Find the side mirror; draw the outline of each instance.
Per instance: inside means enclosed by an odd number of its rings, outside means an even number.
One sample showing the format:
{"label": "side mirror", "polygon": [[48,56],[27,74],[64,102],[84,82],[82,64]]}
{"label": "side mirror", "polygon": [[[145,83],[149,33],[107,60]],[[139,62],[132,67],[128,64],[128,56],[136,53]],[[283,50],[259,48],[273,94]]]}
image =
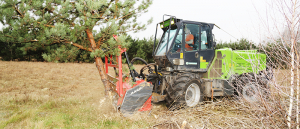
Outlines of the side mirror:
{"label": "side mirror", "polygon": [[215,48],[216,46],[216,42],[213,42],[212,46],[213,45],[212,47]]}
{"label": "side mirror", "polygon": [[216,41],[215,43],[216,39],[215,41],[215,36],[216,35],[212,34],[213,40],[213,46],[211,47],[215,48],[216,46]]}

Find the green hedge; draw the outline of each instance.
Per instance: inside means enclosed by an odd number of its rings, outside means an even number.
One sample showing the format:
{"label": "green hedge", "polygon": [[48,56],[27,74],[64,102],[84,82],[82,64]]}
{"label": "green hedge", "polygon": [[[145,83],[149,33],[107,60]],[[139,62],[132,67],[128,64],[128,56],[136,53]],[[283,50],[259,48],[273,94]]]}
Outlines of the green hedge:
{"label": "green hedge", "polygon": [[[17,59],[20,61],[37,61],[60,62],[87,62],[91,63],[95,60],[90,56],[90,52],[83,50],[81,50],[69,44],[65,45],[66,44],[54,44],[50,46],[43,46],[35,48],[30,48],[26,47],[26,44],[20,44],[4,43],[2,42],[0,46],[1,51],[0,56],[3,60],[13,60]],[[289,56],[287,52],[290,48],[284,46],[280,41],[274,42],[276,43],[271,42],[261,43],[261,45],[258,45],[246,39],[241,39],[237,41],[223,42],[218,42],[216,45],[216,49],[225,48],[223,47],[231,48],[234,50],[244,50],[257,49],[261,52],[267,54],[268,63],[274,67],[282,66],[286,66],[289,59]],[[153,63],[154,61],[152,55],[154,40],[152,37],[147,39],[146,38],[140,39],[134,39],[130,36],[128,36],[126,41],[131,43],[127,51],[130,60],[135,57],[139,57],[145,60],[149,63]],[[136,63],[141,63],[140,61]]]}

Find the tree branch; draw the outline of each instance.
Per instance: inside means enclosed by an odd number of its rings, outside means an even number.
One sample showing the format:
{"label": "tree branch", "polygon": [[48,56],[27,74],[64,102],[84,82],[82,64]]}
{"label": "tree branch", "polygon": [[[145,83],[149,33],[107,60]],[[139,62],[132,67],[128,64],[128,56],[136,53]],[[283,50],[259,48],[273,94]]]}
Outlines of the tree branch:
{"label": "tree branch", "polygon": [[[106,8],[110,6],[113,1],[114,0],[111,0],[104,10],[108,9]],[[99,13],[101,18],[105,12],[106,11],[102,12],[102,14]]]}
{"label": "tree branch", "polygon": [[13,43],[26,43],[33,42],[37,42],[39,41],[35,39],[33,40],[26,41],[26,40],[22,42],[10,42]]}
{"label": "tree branch", "polygon": [[13,7],[20,16],[21,14],[22,19],[24,17],[22,13],[18,10],[16,6],[18,5],[16,5]]}
{"label": "tree branch", "polygon": [[[44,26],[49,27],[55,28],[54,27],[56,26],[45,24],[44,25]],[[41,24],[41,22],[36,22],[39,24]]]}
{"label": "tree branch", "polygon": [[68,43],[80,49],[86,50],[91,52],[94,51],[90,48],[86,48],[83,46],[76,43],[70,42],[65,42]]}
{"label": "tree branch", "polygon": [[118,11],[117,2],[120,0],[115,0],[115,7],[116,9],[115,10],[114,19],[118,18],[117,17],[117,9]]}

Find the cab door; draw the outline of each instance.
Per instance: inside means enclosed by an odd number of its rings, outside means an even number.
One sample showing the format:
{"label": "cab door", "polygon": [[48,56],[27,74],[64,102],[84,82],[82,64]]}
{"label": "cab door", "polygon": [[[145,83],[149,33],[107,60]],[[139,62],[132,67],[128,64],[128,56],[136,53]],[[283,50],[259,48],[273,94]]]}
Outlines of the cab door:
{"label": "cab door", "polygon": [[200,67],[199,67],[201,71],[207,71],[209,64],[212,61],[215,54],[213,43],[212,30],[212,26],[211,26],[207,24],[203,23],[201,24],[200,43],[200,49],[199,53],[200,57],[199,56],[200,62]]}
{"label": "cab door", "polygon": [[[199,70],[200,64],[200,46],[199,48],[200,42],[200,31],[201,25],[200,23],[190,22],[185,22],[184,25],[184,29],[183,29],[185,36],[184,34],[183,46],[184,52],[183,50],[184,56],[184,63],[185,69],[198,70]],[[193,41],[193,43],[191,43],[191,38]]]}

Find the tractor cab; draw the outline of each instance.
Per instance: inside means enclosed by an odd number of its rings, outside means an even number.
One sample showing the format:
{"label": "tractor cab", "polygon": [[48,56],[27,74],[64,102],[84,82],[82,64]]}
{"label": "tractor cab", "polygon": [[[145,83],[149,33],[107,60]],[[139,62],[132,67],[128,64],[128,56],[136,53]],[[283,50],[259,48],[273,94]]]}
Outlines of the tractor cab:
{"label": "tractor cab", "polygon": [[[213,36],[212,31],[214,24],[199,22],[182,20],[172,16],[170,18],[162,22],[157,24],[163,31],[162,37],[161,37],[159,42],[153,53],[154,59],[157,64],[159,68],[164,69],[167,71],[183,71],[181,70],[187,71],[202,72],[206,72],[208,67],[214,56],[214,49],[215,43],[213,40]],[[155,40],[156,41],[157,30],[156,29]]]}

